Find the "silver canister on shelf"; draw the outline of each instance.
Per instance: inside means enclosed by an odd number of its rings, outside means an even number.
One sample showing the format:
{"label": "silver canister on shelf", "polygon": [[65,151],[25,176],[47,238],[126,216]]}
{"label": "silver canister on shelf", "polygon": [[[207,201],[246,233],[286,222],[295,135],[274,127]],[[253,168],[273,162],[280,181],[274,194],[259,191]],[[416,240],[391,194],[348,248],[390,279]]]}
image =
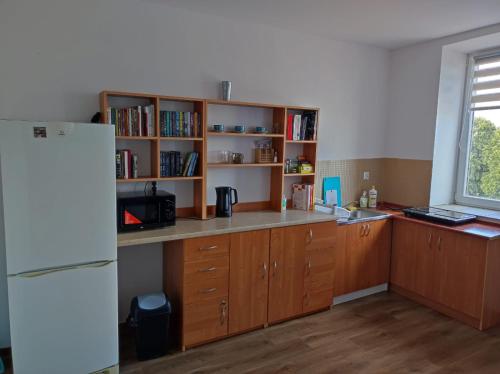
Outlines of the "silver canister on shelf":
{"label": "silver canister on shelf", "polygon": [[222,94],[223,100],[229,101],[231,97],[231,92],[232,82],[230,81],[222,81]]}

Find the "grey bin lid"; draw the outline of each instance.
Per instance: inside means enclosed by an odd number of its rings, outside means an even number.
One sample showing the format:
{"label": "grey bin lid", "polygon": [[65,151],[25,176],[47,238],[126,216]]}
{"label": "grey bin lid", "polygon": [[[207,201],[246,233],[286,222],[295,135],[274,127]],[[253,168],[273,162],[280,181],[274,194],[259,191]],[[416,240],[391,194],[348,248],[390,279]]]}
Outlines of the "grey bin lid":
{"label": "grey bin lid", "polygon": [[140,309],[145,310],[153,310],[163,306],[167,303],[167,301],[164,293],[152,293],[154,294],[150,294],[142,295],[137,297],[138,301],[138,305]]}

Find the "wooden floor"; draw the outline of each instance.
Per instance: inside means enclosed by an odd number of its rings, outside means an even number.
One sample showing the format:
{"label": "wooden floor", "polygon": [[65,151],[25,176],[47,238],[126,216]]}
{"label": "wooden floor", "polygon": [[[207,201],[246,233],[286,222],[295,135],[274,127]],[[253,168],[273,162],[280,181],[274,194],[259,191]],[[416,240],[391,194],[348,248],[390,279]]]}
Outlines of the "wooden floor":
{"label": "wooden floor", "polygon": [[172,354],[159,359],[143,362],[128,360],[122,355],[121,374],[195,373],[398,373],[500,373],[500,327],[486,332],[481,332],[392,293],[382,293],[356,301],[336,306],[332,310],[281,324],[186,351]]}

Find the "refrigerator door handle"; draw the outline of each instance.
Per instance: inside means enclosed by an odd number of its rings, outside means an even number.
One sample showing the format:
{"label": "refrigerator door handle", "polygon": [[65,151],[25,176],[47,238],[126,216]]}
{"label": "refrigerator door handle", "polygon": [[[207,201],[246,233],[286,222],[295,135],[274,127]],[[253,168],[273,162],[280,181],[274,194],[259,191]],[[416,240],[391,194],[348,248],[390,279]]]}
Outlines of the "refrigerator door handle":
{"label": "refrigerator door handle", "polygon": [[43,270],[29,272],[21,273],[12,276],[24,278],[34,278],[47,275],[53,273],[70,270],[78,269],[93,268],[97,268],[104,267],[116,261],[117,260],[106,260],[104,261],[100,261],[89,263],[77,265],[73,265],[64,267],[54,268]]}

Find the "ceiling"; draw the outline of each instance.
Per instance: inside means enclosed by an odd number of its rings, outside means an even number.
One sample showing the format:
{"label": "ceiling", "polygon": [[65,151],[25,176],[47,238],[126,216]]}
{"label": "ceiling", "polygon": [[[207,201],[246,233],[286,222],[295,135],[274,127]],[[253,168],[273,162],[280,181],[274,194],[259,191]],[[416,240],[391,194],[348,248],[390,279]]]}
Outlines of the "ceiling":
{"label": "ceiling", "polygon": [[295,31],[308,33],[338,40],[352,41],[392,49],[477,28],[500,23],[500,0],[152,0],[203,13],[213,14],[232,19],[277,27]]}

